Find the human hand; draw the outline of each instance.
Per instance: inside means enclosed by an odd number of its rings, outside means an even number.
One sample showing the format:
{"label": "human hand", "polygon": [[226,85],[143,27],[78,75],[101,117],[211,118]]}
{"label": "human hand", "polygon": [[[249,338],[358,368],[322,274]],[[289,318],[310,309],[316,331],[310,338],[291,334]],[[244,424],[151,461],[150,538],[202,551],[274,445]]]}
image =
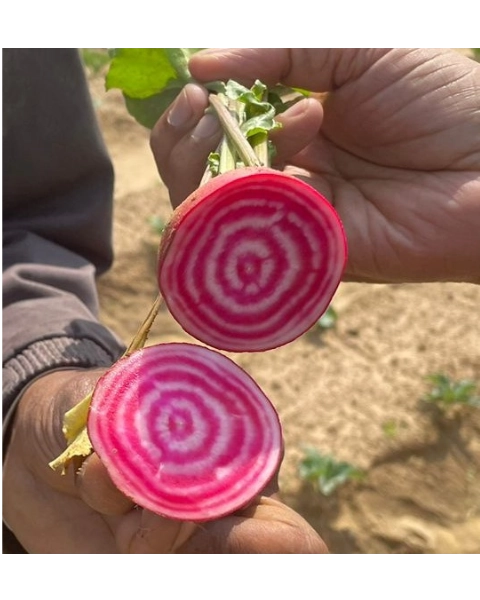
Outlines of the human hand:
{"label": "human hand", "polygon": [[[190,61],[191,74],[200,81],[232,78],[249,86],[256,77],[268,85],[279,83],[329,93],[322,104],[314,99],[305,100],[279,117],[285,127],[272,136],[279,150],[275,166],[304,179],[331,200],[343,220],[349,244],[349,258],[345,275],[346,280],[378,282],[405,282],[442,280],[480,282],[480,65],[454,51],[427,49],[225,49],[198,53]],[[206,156],[218,141],[219,131],[207,138],[196,135],[194,128],[208,125],[213,132],[213,116],[207,115],[199,122],[207,103],[206,93],[192,87],[174,105],[171,112],[160,119],[152,133],[152,147],[160,174],[170,189],[174,203],[178,203],[198,185]],[[169,119],[182,102],[190,107],[189,119]]]}
{"label": "human hand", "polygon": [[63,414],[92,390],[103,371],[62,370],[43,375],[27,388],[19,404],[4,465],[3,494],[3,517],[23,547],[30,553],[316,553],[326,553],[325,545],[317,534],[300,516],[273,497],[275,484],[250,506],[228,517],[199,525],[167,519],[137,507],[114,486],[101,462],[95,454],[88,457],[77,475],[70,467],[64,476],[51,470],[48,463],[62,452],[65,444],[62,432]]}

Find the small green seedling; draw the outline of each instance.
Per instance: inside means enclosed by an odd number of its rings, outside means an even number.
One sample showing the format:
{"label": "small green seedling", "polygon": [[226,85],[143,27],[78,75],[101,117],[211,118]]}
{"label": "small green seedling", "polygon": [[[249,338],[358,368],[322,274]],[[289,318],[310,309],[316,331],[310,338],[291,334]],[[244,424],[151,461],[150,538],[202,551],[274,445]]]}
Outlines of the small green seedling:
{"label": "small green seedling", "polygon": [[392,419],[385,421],[382,425],[382,430],[385,436],[388,438],[392,439],[396,437],[398,433],[398,426],[396,422]]}
{"label": "small green seedling", "polygon": [[339,316],[331,304],[317,322],[317,326],[322,330],[331,329],[335,327]]}
{"label": "small green seedling", "polygon": [[149,223],[154,232],[159,235],[162,235],[165,228],[166,224],[164,220],[158,216],[153,216],[149,218]]}
{"label": "small green seedling", "polygon": [[324,455],[315,449],[307,448],[305,451],[305,456],[301,461],[299,467],[299,474],[302,479],[309,482],[325,496],[329,496],[341,485],[349,481],[363,479],[365,475],[364,471],[346,462],[340,462],[328,455]]}
{"label": "small green seedling", "polygon": [[435,374],[428,376],[428,380],[433,383],[433,388],[422,400],[444,408],[454,405],[466,405],[480,408],[480,396],[474,394],[477,385],[471,380],[466,380],[454,381],[444,374]]}
{"label": "small green seedling", "polygon": [[389,419],[384,421],[381,426],[383,433],[385,437],[393,440],[400,434],[402,430],[404,430],[409,427],[406,422],[402,420]]}

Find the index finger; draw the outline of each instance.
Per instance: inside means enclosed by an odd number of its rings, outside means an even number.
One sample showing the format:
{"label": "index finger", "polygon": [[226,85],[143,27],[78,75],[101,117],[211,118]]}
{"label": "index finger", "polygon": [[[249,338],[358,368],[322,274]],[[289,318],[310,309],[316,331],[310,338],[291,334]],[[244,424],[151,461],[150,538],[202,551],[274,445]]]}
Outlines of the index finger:
{"label": "index finger", "polygon": [[189,68],[193,76],[200,81],[207,81],[233,79],[249,86],[255,79],[259,79],[267,85],[282,83],[289,86],[304,88],[316,92],[333,90],[349,80],[357,78],[389,50],[382,49],[320,48],[229,48],[225,49],[208,49],[193,55],[189,63]]}

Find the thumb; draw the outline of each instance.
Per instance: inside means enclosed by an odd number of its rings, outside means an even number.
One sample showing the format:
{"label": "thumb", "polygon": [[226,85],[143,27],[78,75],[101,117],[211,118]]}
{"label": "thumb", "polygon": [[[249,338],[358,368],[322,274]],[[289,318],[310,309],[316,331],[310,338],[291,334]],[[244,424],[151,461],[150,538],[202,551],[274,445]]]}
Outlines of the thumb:
{"label": "thumb", "polygon": [[116,488],[107,471],[97,454],[94,453],[85,460],[77,474],[75,482],[80,498],[94,510],[99,513],[105,515],[122,515],[133,509],[134,503]]}
{"label": "thumb", "polygon": [[241,48],[239,49],[208,49],[197,53],[190,59],[189,68],[193,76],[200,81],[208,81],[233,79],[247,85],[252,84],[255,79],[259,79],[267,85],[282,83],[289,86],[305,88],[315,92],[330,91],[361,75],[388,51],[384,49],[313,48]]}
{"label": "thumb", "polygon": [[121,553],[140,554],[166,554],[173,553],[188,540],[197,529],[197,525],[191,522],[173,520],[163,517],[141,508],[137,507],[122,517],[109,517],[108,520],[114,533],[117,545]]}
{"label": "thumb", "polygon": [[270,554],[294,553],[299,554],[323,554],[328,553],[327,547],[316,531],[297,512],[272,497],[262,496],[255,503],[232,515],[213,521],[202,524],[183,545],[177,545],[177,553],[207,554],[205,553],[226,554],[234,553],[239,554],[263,553]]}
{"label": "thumb", "polygon": [[96,454],[92,454],[83,464],[76,479],[76,483],[81,499],[94,510],[104,516],[114,534],[117,545],[121,553],[171,553],[186,542],[197,528],[193,523],[170,520],[135,506],[133,502],[117,489],[110,478],[105,467]]}

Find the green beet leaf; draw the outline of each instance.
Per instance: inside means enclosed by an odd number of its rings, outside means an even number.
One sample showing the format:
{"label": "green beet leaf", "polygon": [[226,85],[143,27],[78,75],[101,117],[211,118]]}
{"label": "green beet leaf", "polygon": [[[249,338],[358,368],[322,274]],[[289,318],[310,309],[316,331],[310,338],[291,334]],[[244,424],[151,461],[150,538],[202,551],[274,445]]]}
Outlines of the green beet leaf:
{"label": "green beet leaf", "polygon": [[186,83],[192,80],[188,67],[189,58],[200,48],[122,48],[112,51],[112,60],[106,78],[106,86],[107,90],[116,88],[121,90],[124,96],[128,112],[141,124],[148,128],[152,128],[158,119],[178,95]]}
{"label": "green beet leaf", "polygon": [[275,120],[275,107],[267,101],[268,93],[267,87],[261,82],[257,80],[250,89],[230,79],[226,85],[225,94],[229,99],[237,101],[244,104],[244,110],[243,121],[241,124],[241,129],[246,138],[250,138],[259,134],[266,134],[271,131],[281,127],[280,123]]}
{"label": "green beet leaf", "polygon": [[166,88],[166,89],[160,93],[143,99],[135,98],[131,98],[124,94],[126,107],[130,115],[135,118],[138,123],[151,130],[160,117],[175,99],[180,92],[183,86],[179,85]]}

